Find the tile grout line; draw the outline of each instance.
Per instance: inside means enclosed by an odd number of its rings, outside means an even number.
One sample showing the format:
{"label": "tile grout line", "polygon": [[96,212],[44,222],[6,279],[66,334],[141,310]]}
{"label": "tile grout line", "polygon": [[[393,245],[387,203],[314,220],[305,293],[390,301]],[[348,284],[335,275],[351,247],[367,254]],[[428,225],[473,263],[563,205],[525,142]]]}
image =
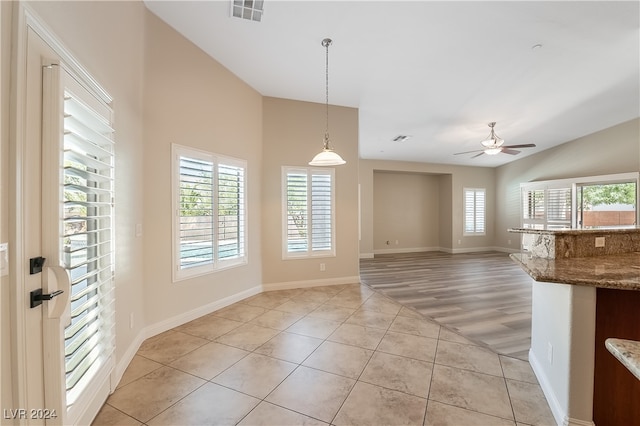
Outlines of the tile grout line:
{"label": "tile grout line", "polygon": [[[352,394],[358,382],[364,383],[417,398],[426,399],[425,410],[423,417],[423,423],[425,422],[431,397],[435,366],[442,365],[447,367],[470,372],[484,374],[474,370],[436,363],[436,359],[440,343],[443,328],[449,329],[416,310],[411,306],[406,306],[377,289],[370,288],[368,285],[361,283],[362,287],[366,288],[372,292],[356,307],[335,305],[329,302],[346,291],[346,287],[334,293],[324,293],[329,297],[321,301],[319,305],[304,313],[302,317],[293,323],[282,329],[251,323],[255,319],[270,312],[276,312],[297,315],[301,314],[282,311],[275,309],[281,305],[290,301],[294,301],[307,290],[288,298],[278,305],[271,308],[261,306],[251,305],[242,301],[236,302],[243,305],[263,309],[263,312],[247,321],[218,316],[215,317],[241,322],[242,324],[212,340],[191,334],[187,331],[170,329],[175,332],[205,340],[206,342],[186,353],[182,354],[168,363],[160,362],[142,355],[140,357],[159,363],[160,367],[156,368],[142,376],[121,387],[123,388],[164,366],[205,381],[202,384],[176,401],[170,406],[154,415],[150,420],[154,419],[200,389],[208,383],[214,384],[250,397],[260,401],[242,417],[237,422],[241,422],[263,402],[277,406],[289,411],[311,418],[323,421],[312,416],[266,400],[283,382],[302,366],[314,370],[354,380],[353,385],[335,413],[330,423],[334,422],[347,400]],[[404,306],[419,316],[415,319],[429,321],[439,326],[435,347],[434,358],[432,364],[432,372],[429,383],[429,389],[426,398],[396,389],[389,388],[383,385],[379,385],[362,380],[363,375],[376,353],[392,355],[423,362],[429,362],[408,356],[386,352],[379,349],[381,344],[386,337],[390,336],[391,328],[399,317],[414,319],[413,316],[399,315]],[[274,360],[286,362],[296,366],[261,399],[244,392],[213,382],[214,379],[237,364],[248,356],[254,354],[265,356]],[[169,364],[184,357],[210,343],[214,343],[225,346],[249,352],[209,379],[206,379],[175,367]],[[309,366],[302,365],[326,342],[358,348],[371,352],[359,373],[357,378],[355,378]],[[284,333],[293,334],[322,340],[315,348],[299,362],[294,362],[271,355],[261,354],[256,351],[267,343]],[[218,341],[217,339],[230,333],[246,324],[248,324],[273,330],[276,334],[253,349],[249,350]],[[373,314],[390,315],[383,311],[362,308],[375,295],[380,296],[399,306],[392,319],[384,329],[356,323],[347,322],[361,312],[369,312]],[[365,348],[357,345],[329,340],[338,328],[345,324],[350,324],[367,329],[384,331],[384,333],[373,349]],[[327,336],[321,339],[314,336],[299,334],[288,330],[291,326],[306,318],[315,318],[321,320],[336,322],[340,324]],[[340,320],[311,316],[312,313],[323,307],[328,307],[348,309],[353,311],[345,318]],[[515,420],[515,413],[504,370],[503,362],[499,354],[497,354],[503,379],[508,395],[514,422]],[[434,339],[431,337],[410,333],[405,330],[397,331],[393,333]],[[117,411],[135,420],[140,421],[134,417],[107,403]],[[314,303],[318,300],[300,298],[296,300],[302,302]],[[500,417],[472,409],[467,410],[498,418]],[[467,344],[453,341],[452,343],[468,346]],[[443,403],[458,408],[465,409],[451,404]],[[368,324],[365,317],[364,324]],[[502,355],[510,358],[510,355]],[[483,347],[477,345],[470,346]]]}

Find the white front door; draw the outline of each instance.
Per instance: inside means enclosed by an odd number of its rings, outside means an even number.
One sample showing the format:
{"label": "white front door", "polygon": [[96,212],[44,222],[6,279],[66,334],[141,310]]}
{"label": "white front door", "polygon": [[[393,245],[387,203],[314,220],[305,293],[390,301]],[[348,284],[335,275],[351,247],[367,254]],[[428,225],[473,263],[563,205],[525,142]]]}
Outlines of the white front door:
{"label": "white front door", "polygon": [[22,59],[24,66],[24,98],[17,106],[16,154],[18,214],[23,217],[16,220],[19,241],[22,236],[22,247],[18,248],[26,265],[16,283],[24,289],[17,299],[15,350],[17,369],[18,401],[22,407],[8,413],[25,424],[85,424],[91,421],[111,389],[110,376],[114,370],[113,297],[114,254],[113,229],[113,171],[114,161],[112,111],[107,101],[95,91],[96,81],[87,81],[87,76],[51,36],[44,42],[41,28],[35,29],[27,21]]}

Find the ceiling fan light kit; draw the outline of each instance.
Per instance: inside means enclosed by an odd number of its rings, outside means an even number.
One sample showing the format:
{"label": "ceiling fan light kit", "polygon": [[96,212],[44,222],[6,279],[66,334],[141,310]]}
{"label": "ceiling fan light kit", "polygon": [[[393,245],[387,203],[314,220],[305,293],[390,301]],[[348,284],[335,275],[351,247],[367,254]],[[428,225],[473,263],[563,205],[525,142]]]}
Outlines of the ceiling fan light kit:
{"label": "ceiling fan light kit", "polygon": [[489,136],[480,142],[484,149],[456,153],[453,155],[458,155],[470,153],[478,153],[471,158],[475,158],[484,154],[491,155],[496,155],[500,153],[503,153],[511,155],[516,155],[521,152],[512,148],[526,148],[535,147],[535,144],[504,145],[504,140],[495,134],[494,128],[497,122],[491,122],[487,124],[491,130]]}

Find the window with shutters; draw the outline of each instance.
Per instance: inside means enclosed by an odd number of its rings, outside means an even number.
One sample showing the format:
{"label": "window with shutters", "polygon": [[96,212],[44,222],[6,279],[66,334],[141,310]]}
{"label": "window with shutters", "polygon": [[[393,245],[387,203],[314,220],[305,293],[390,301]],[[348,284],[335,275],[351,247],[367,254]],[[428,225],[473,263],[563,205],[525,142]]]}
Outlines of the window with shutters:
{"label": "window with shutters", "polygon": [[522,198],[522,227],[537,229],[561,229],[635,226],[637,222],[637,215],[638,173],[625,173],[621,174],[542,181],[525,183],[521,184]]}
{"label": "window with shutters", "polygon": [[282,167],[283,186],[283,258],[288,259],[310,257],[335,256],[334,194],[334,169],[325,169]]}
{"label": "window with shutters", "polygon": [[173,191],[174,220],[173,224],[174,244],[174,281],[208,273],[221,269],[246,263],[246,208],[245,187],[246,161],[222,156],[174,144],[172,148],[174,184]]}
{"label": "window with shutters", "polygon": [[483,188],[464,188],[464,230],[463,235],[469,236],[474,235],[485,235],[486,231],[486,190]]}
{"label": "window with shutters", "polygon": [[64,129],[63,148],[62,233],[60,243],[62,250],[62,264],[68,270],[71,282],[70,313],[71,320],[64,330],[65,348],[66,399],[67,406],[73,406],[83,392],[87,391],[93,377],[107,361],[114,350],[113,289],[114,262],[113,221],[114,199],[113,185],[114,173],[114,151],[113,130],[111,126],[112,112],[110,108],[74,82],[72,86],[66,85],[64,92]]}

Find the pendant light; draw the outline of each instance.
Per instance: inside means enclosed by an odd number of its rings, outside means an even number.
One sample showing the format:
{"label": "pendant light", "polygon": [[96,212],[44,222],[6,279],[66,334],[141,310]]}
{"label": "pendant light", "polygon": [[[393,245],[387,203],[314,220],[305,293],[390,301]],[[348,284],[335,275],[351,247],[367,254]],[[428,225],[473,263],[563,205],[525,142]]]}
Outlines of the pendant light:
{"label": "pendant light", "polygon": [[326,38],[321,43],[326,50],[326,70],[325,74],[326,80],[326,124],[323,147],[323,150],[314,157],[308,164],[312,166],[332,166],[341,165],[347,163],[330,147],[329,132],[329,74],[328,67],[329,55],[328,50],[333,40]]}

